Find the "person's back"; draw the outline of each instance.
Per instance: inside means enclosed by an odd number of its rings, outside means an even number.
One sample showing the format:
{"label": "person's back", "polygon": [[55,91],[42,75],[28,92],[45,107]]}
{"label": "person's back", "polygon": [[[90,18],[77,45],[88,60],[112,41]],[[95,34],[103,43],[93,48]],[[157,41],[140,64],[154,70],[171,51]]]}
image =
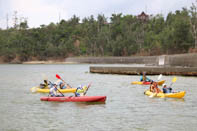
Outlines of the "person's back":
{"label": "person's back", "polygon": [[157,82],[153,82],[154,90],[154,92],[158,93],[161,92],[159,88],[158,87]]}
{"label": "person's back", "polygon": [[151,81],[150,88],[150,92],[154,92],[154,88],[153,81]]}
{"label": "person's back", "polygon": [[146,78],[146,73],[144,72],[142,73],[141,74],[140,81],[147,82],[151,82],[151,78],[150,80],[147,76]]}

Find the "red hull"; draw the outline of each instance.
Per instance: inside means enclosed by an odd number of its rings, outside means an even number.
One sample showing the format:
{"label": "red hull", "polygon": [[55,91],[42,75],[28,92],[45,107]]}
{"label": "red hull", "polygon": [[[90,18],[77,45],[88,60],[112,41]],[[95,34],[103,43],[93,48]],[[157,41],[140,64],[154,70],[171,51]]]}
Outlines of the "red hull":
{"label": "red hull", "polygon": [[150,85],[152,83],[150,82],[143,82],[143,85]]}
{"label": "red hull", "polygon": [[41,97],[40,100],[43,101],[51,101],[66,102],[105,102],[106,100],[106,96],[82,96],[80,97]]}

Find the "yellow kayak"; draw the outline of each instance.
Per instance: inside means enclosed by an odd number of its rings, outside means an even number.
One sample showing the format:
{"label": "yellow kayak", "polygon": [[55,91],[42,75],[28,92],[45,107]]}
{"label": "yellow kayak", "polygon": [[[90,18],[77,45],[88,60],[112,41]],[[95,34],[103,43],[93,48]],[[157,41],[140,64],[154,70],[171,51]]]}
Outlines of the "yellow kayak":
{"label": "yellow kayak", "polygon": [[186,92],[184,91],[177,92],[173,93],[162,93],[164,92],[156,93],[150,92],[150,90],[146,90],[144,93],[144,94],[149,96],[152,97],[158,97],[165,98],[163,97],[176,98],[183,98],[185,96]]}
{"label": "yellow kayak", "polygon": [[[35,92],[44,93],[49,93],[50,89],[42,89],[38,87],[32,87],[31,90],[31,92]],[[76,90],[76,88],[64,89],[59,89],[58,87],[58,90],[62,93],[74,93]]]}
{"label": "yellow kayak", "polygon": [[[152,83],[150,82],[145,82],[135,81],[130,84],[134,84],[145,85],[150,85]],[[159,85],[163,85],[161,84],[165,83],[165,80],[163,80],[156,83]]]}

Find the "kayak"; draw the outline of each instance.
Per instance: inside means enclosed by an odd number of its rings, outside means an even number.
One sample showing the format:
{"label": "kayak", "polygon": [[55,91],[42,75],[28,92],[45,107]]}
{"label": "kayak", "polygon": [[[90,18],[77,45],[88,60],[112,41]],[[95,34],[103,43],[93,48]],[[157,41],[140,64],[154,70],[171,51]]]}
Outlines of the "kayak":
{"label": "kayak", "polygon": [[105,102],[106,100],[106,96],[83,96],[77,97],[71,96],[69,97],[41,97],[40,100],[43,101],[50,101],[65,102]]}
{"label": "kayak", "polygon": [[176,98],[183,98],[185,96],[186,92],[184,91],[177,92],[171,93],[162,93],[164,92],[156,93],[150,92],[150,90],[146,90],[144,93],[144,94],[149,96],[152,97],[158,97],[165,98],[163,97]]}
{"label": "kayak", "polygon": [[[31,90],[31,92],[35,92],[44,93],[49,93],[50,89],[44,89],[37,87],[32,87]],[[62,93],[74,93],[76,90],[76,88],[64,89],[59,89],[58,87],[58,90]]]}
{"label": "kayak", "polygon": [[[152,83],[150,82],[145,82],[135,81],[130,84],[134,84],[145,85],[150,85]],[[163,85],[161,84],[165,83],[165,80],[163,80],[156,83],[159,85]]]}

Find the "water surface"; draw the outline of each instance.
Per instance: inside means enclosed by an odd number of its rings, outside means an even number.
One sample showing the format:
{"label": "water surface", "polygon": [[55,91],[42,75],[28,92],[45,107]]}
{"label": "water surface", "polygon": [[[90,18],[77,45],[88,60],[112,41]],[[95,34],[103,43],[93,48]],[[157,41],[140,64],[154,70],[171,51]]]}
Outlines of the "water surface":
{"label": "water surface", "polygon": [[[5,131],[66,131],[64,130],[73,131],[77,131],[81,130],[86,131],[156,131],[197,131],[197,77],[187,77],[177,76],[177,81],[172,85],[173,89],[179,91],[186,90],[186,95],[184,99],[156,98],[151,98],[144,95],[144,91],[149,88],[147,86],[133,85],[129,84],[133,81],[139,80],[139,76],[100,74],[95,74],[89,73],[89,64],[49,65],[44,65],[0,65],[0,84],[1,82],[0,91],[0,130]],[[49,94],[34,93],[36,94],[30,93],[30,88],[39,84],[43,81],[43,76],[47,77],[50,81],[56,81],[55,74],[58,74],[73,87],[77,87],[80,84],[85,84],[92,83],[92,85],[88,91],[87,95],[91,96],[102,95],[107,95],[107,100],[105,104],[93,103],[95,104],[86,103],[46,102],[40,101],[40,96],[46,96]],[[174,76],[163,76],[162,79],[166,80],[168,85],[170,84]],[[158,76],[148,76],[152,79],[156,80]],[[117,66],[133,66],[131,65],[114,65]],[[112,65],[103,65],[107,67]],[[73,94],[65,94],[69,96]]]}

